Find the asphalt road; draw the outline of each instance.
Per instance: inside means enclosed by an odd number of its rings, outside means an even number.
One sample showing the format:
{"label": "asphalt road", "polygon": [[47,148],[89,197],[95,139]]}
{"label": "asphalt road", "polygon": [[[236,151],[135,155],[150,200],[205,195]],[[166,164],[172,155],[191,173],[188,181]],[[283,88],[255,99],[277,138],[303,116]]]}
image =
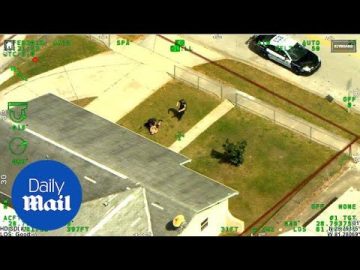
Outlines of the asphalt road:
{"label": "asphalt road", "polygon": [[[200,43],[205,46],[213,49],[223,54],[227,57],[243,61],[278,77],[301,87],[309,91],[324,97],[329,94],[335,98],[336,102],[344,106],[346,105],[343,101],[343,97],[348,95],[349,91],[353,91],[358,89],[359,97],[354,103],[355,107],[353,108],[360,111],[360,75],[360,56],[359,49],[357,53],[331,53],[331,46],[330,35],[334,39],[356,39],[359,47],[360,39],[360,35],[342,35],[336,34],[320,35],[304,34],[288,35],[301,43],[305,40],[320,40],[320,51],[315,52],[320,58],[322,62],[321,68],[315,73],[307,77],[295,75],[290,71],[270,61],[262,58],[248,49],[246,41],[253,35],[249,34],[213,35],[181,35],[186,39]],[[311,46],[306,47],[311,49]]]}

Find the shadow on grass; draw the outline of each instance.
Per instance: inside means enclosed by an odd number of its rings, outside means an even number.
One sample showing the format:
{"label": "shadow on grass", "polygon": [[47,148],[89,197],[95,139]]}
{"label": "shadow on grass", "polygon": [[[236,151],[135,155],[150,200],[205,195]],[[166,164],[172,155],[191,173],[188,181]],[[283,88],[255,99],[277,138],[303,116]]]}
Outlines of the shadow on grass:
{"label": "shadow on grass", "polygon": [[211,157],[219,160],[218,162],[219,164],[226,163],[224,159],[224,154],[213,149],[211,151]]}
{"label": "shadow on grass", "polygon": [[178,118],[178,110],[174,108],[169,108],[168,111],[168,115],[171,111],[173,115],[172,118],[176,118],[174,117]]}

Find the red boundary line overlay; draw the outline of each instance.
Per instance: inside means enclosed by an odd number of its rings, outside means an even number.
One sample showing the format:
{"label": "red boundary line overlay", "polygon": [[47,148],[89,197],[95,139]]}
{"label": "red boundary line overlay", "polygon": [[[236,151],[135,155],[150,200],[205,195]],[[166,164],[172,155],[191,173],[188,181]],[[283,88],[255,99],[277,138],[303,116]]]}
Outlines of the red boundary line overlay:
{"label": "red boundary line overlay", "polygon": [[[339,125],[330,120],[329,120],[314,112],[280,95],[255,82],[232,70],[218,63],[211,60],[206,57],[199,54],[193,51],[187,51],[201,58],[214,65],[219,67],[224,70],[250,83],[277,97],[301,109],[301,110],[305,111],[330,124],[354,136],[358,136],[358,135]],[[158,36],[171,43],[175,44],[175,42],[168,38],[161,35],[158,35]],[[182,46],[183,49],[186,46]]]}
{"label": "red boundary line overlay", "polygon": [[[211,60],[204,56],[193,51],[187,51],[189,52],[207,61],[207,62],[219,67],[224,70],[254,85],[275,96],[289,103],[302,110],[307,112],[324,121],[356,137],[347,145],[341,150],[335,154],[335,155],[325,162],[317,169],[296,186],[294,189],[289,192],[282,198],[272,207],[263,214],[242,232],[240,236],[244,234],[278,206],[283,203],[279,208],[279,209],[286,204],[286,200],[289,199],[298,192],[315,177],[326,167],[334,160],[347,150],[353,144],[360,138],[360,136],[337,124],[332,121],[327,119],[316,113],[274,92],[261,85],[226,67],[218,63]],[[175,42],[168,38],[162,35],[156,35],[161,38],[175,45]],[[271,216],[264,224],[273,217]],[[180,47],[185,48],[185,45]]]}
{"label": "red boundary line overlay", "polygon": [[[291,199],[290,195],[291,196],[293,196],[298,192],[315,177],[326,167],[348,149],[354,143],[360,138],[358,137],[354,139],[347,145],[345,147],[324,163],[317,169],[307,177],[301,182],[292,190],[289,192],[272,207],[263,214],[256,220],[243,231],[240,235],[242,235],[255,225],[262,219],[271,212],[278,206],[282,203],[281,207],[287,203],[286,199]],[[265,224],[271,217],[264,223]]]}

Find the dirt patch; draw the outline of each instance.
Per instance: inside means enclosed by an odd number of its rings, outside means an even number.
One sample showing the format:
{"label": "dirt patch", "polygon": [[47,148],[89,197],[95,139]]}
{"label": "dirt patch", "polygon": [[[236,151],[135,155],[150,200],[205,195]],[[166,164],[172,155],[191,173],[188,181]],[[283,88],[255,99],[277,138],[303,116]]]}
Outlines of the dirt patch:
{"label": "dirt patch", "polygon": [[145,35],[128,34],[127,34],[118,34],[120,35],[116,35],[121,38],[126,39],[132,42],[139,41],[143,40],[145,37]]}
{"label": "dirt patch", "polygon": [[81,107],[84,107],[91,103],[91,102],[97,98],[98,97],[87,97],[89,98],[85,98],[71,101],[73,103]]}

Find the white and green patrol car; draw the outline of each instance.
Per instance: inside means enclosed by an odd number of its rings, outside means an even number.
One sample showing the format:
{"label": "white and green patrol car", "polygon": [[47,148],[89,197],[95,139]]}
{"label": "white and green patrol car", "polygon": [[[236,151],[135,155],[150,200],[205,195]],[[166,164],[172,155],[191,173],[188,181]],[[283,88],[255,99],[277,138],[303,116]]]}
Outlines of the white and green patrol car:
{"label": "white and green patrol car", "polygon": [[296,74],[309,75],[313,73],[320,68],[321,64],[320,58],[315,54],[307,49],[296,41],[285,35],[255,35],[251,37],[249,44],[249,48],[253,51],[265,58],[273,61],[291,70]]}

